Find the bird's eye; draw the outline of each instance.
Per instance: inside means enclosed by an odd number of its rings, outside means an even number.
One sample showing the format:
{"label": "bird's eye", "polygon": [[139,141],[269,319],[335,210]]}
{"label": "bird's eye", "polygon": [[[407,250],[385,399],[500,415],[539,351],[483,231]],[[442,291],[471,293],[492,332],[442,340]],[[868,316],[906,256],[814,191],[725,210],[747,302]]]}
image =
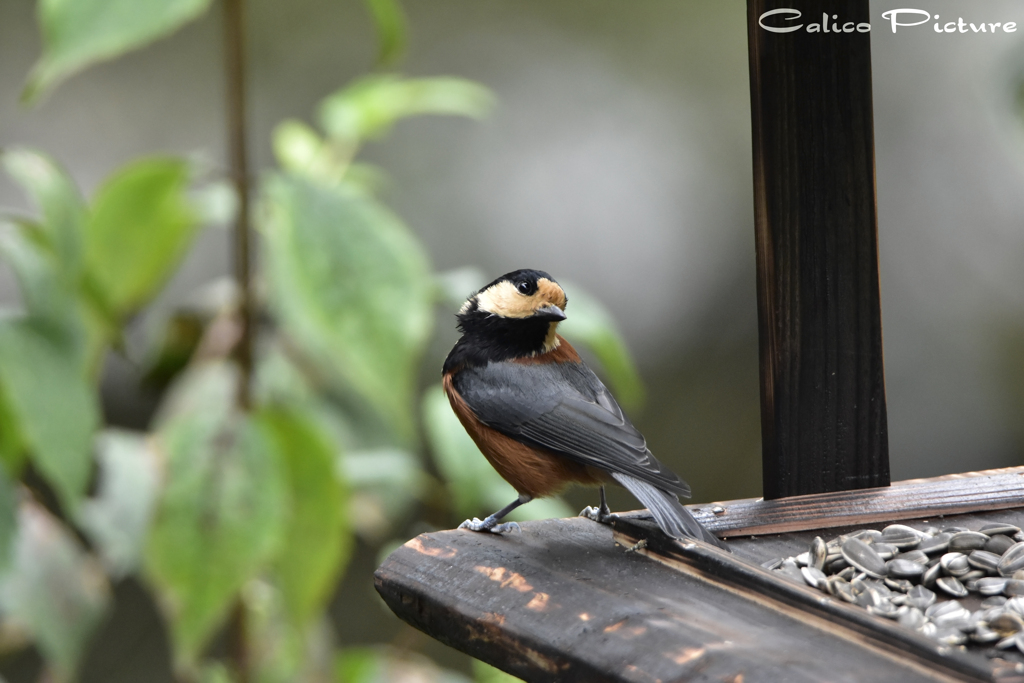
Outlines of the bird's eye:
{"label": "bird's eye", "polygon": [[519,292],[523,294],[528,294],[530,289],[530,284],[524,281],[519,283],[515,286]]}

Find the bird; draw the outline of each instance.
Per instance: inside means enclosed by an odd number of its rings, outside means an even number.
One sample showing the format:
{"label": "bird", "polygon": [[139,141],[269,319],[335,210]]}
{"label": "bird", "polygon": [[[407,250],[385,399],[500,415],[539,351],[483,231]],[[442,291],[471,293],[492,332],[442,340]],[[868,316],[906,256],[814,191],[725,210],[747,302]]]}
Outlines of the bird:
{"label": "bird", "polygon": [[679,501],[678,496],[690,497],[690,487],[652,455],[642,434],[630,422],[613,396],[572,346],[557,331],[558,324],[566,319],[567,296],[554,277],[541,270],[521,269],[501,276],[471,295],[455,315],[461,336],[443,362],[442,385],[455,414],[490,464],[519,494],[514,501],[486,518],[467,520],[458,527],[472,531],[502,533],[520,529],[516,522],[500,523],[508,513],[531,500],[555,495],[572,483],[600,487],[600,507],[587,507],[580,515],[602,522],[614,520],[606,501],[605,484],[620,484],[649,509],[662,531],[674,539],[697,539],[724,549],[725,545],[699,523]]}

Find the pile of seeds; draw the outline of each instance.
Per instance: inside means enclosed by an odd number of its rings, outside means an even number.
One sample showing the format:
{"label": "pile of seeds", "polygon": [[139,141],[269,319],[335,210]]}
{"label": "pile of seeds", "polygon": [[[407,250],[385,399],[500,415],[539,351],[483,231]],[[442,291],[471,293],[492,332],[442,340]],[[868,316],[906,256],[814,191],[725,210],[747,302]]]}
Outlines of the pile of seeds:
{"label": "pile of seeds", "polygon": [[862,606],[875,615],[895,620],[900,624],[948,645],[977,644],[1006,650],[1013,648],[1024,653],[1024,534],[1018,526],[994,522],[974,531],[959,527],[916,529],[895,523],[882,530],[864,529],[826,541],[816,536],[808,551],[796,556],[767,562],[762,566],[795,581],[806,584],[845,601]]}

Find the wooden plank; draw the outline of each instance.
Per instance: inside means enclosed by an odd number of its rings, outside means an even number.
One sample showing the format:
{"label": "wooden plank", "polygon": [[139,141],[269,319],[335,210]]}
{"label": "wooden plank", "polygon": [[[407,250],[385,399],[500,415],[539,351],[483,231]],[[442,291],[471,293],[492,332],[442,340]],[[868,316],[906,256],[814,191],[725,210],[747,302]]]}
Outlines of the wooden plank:
{"label": "wooden plank", "polygon": [[772,33],[758,25],[765,11],[794,7],[803,16],[775,15],[764,20],[770,26],[821,25],[823,12],[841,24],[869,22],[869,0],[748,0],[748,43],[750,60],[757,274],[761,378],[763,485],[765,499],[806,494],[883,486],[889,483],[887,428],[882,355],[875,202],[872,104],[869,33],[808,32]]}
{"label": "wooden plank", "polygon": [[792,606],[803,612],[806,620],[815,616],[830,621],[927,665],[968,680],[992,680],[1022,682],[1024,678],[1016,663],[1004,661],[993,667],[979,652],[972,653],[949,647],[887,619],[873,616],[862,608],[827,596],[808,586],[791,582],[710,545],[688,541],[678,542],[664,535],[656,524],[634,520],[618,520],[615,525],[615,541],[686,575],[695,575],[748,589],[755,600],[777,600]]}
{"label": "wooden plank", "polygon": [[[976,511],[1024,508],[1024,466],[968,473],[932,479],[919,479],[893,483],[890,487],[791,497],[779,500],[745,499],[688,507],[698,520],[719,536],[759,535],[903,520]],[[645,511],[626,515],[647,515]]]}
{"label": "wooden plank", "polygon": [[712,571],[680,572],[614,545],[611,529],[582,518],[525,523],[521,534],[494,535],[455,530],[421,535],[394,552],[376,572],[376,588],[397,616],[438,639],[528,681],[771,681],[856,683],[868,680],[931,681],[978,680],[978,662],[955,658],[929,662],[841,624],[724,579]]}

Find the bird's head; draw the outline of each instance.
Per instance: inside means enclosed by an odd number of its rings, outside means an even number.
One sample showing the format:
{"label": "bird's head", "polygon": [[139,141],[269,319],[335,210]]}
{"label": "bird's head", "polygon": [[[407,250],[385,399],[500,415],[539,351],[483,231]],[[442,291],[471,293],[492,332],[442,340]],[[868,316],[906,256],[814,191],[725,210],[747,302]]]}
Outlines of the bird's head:
{"label": "bird's head", "polygon": [[556,323],[567,318],[564,312],[567,302],[565,293],[556,281],[549,275],[542,271],[523,269],[505,274],[484,287],[470,297],[458,312],[460,320],[465,316],[475,314],[486,317],[493,316],[509,319],[525,319],[542,320]]}
{"label": "bird's head", "polygon": [[533,353],[552,349],[558,345],[555,329],[559,322],[566,319],[565,310],[567,299],[565,293],[557,282],[544,271],[522,269],[505,274],[484,287],[470,297],[461,308],[458,314],[459,328],[465,333],[503,339]]}

